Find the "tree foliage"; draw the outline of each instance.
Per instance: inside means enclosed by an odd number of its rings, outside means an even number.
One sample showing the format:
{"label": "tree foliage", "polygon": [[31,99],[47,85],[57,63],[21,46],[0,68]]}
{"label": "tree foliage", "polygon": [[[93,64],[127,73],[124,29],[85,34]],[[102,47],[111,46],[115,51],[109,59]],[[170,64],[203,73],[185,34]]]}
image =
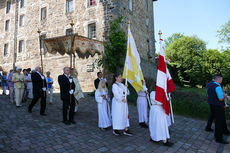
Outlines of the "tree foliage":
{"label": "tree foliage", "polygon": [[212,49],[206,50],[206,43],[195,36],[189,37],[191,36],[184,36],[183,34],[175,33],[166,40],[166,47],[165,51],[169,69],[174,80],[177,84],[182,86],[187,85],[194,87],[198,85],[204,87],[207,83],[207,82],[211,80],[214,74],[222,74],[224,79],[223,80],[223,85],[230,84],[230,50],[226,50],[222,52],[216,49]]}
{"label": "tree foliage", "polygon": [[230,46],[230,19],[226,24],[222,25],[220,30],[217,31],[219,39],[219,42],[224,43],[228,43]]}
{"label": "tree foliage", "polygon": [[127,48],[127,41],[125,32],[122,29],[120,25],[122,24],[122,17],[118,17],[117,19],[110,23],[110,29],[108,41],[104,44],[105,52],[105,56],[96,63],[100,66],[103,66],[103,62],[105,59],[105,67],[110,73],[114,73],[119,72],[124,65],[125,60],[125,56]]}
{"label": "tree foliage", "polygon": [[166,53],[167,59],[170,63],[173,69],[177,71],[176,75],[177,75],[179,82],[177,83],[181,84],[185,84],[185,82],[189,83],[191,86],[195,86],[203,81],[204,78],[199,74],[203,74],[202,64],[203,66],[202,60],[203,62],[203,56],[205,52],[206,48],[206,46],[205,42],[194,36],[193,37],[185,36],[184,36],[176,40],[167,48],[166,49]]}

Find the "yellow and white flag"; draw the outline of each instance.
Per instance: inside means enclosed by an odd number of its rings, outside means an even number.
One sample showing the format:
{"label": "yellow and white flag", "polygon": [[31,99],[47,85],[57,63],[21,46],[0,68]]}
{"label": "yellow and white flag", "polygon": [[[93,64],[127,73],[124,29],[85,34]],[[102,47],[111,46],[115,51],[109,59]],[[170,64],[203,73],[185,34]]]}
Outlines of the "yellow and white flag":
{"label": "yellow and white flag", "polygon": [[143,86],[141,80],[144,80],[140,64],[141,62],[139,54],[136,47],[135,41],[131,32],[130,27],[128,29],[128,35],[127,52],[126,57],[124,70],[123,73],[123,78],[127,80],[134,88],[138,93],[140,90],[143,90]]}

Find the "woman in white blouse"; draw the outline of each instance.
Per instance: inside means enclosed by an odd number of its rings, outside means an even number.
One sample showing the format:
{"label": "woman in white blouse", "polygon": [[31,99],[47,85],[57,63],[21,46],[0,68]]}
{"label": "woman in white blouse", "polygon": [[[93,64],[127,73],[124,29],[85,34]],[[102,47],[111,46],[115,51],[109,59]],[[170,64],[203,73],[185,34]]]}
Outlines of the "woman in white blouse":
{"label": "woman in white blouse", "polygon": [[132,134],[128,128],[129,126],[129,117],[127,100],[126,95],[130,94],[126,86],[123,84],[122,83],[123,80],[121,75],[120,74],[116,74],[115,76],[114,74],[114,82],[112,86],[112,91],[114,98],[113,96],[112,103],[112,118],[113,130],[113,134],[117,136],[121,135],[121,133],[119,131],[119,130],[123,130],[123,134],[128,136],[132,136]]}
{"label": "woman in white blouse", "polygon": [[95,93],[95,97],[96,101],[98,104],[98,127],[104,130],[111,126],[111,119],[110,108],[109,103],[110,99],[108,95],[108,90],[106,86],[106,82],[103,80],[102,79],[99,83],[98,88]]}
{"label": "woman in white blouse", "polygon": [[174,144],[170,142],[167,140],[170,138],[168,126],[167,120],[167,116],[163,108],[163,104],[159,102],[155,101],[155,91],[152,91],[150,95],[151,102],[151,106],[149,114],[149,122],[150,138],[151,136],[150,140],[157,143],[161,141],[163,142],[163,145],[168,146],[170,147]]}

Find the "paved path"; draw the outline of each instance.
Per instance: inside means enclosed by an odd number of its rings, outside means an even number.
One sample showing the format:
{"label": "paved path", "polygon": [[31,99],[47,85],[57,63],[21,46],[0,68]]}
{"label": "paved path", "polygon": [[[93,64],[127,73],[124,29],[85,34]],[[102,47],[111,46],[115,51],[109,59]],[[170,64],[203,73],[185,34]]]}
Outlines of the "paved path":
{"label": "paved path", "polygon": [[86,153],[90,152],[94,153],[105,152],[124,153],[129,152],[133,153],[140,152],[145,153],[152,152],[161,153],[165,152],[170,153],[193,153],[197,152],[201,153],[203,152],[208,153],[223,152],[223,148],[229,148],[229,145],[219,145],[213,141],[213,133],[208,133],[203,130],[206,123],[207,122],[198,120],[177,116],[175,117],[176,124],[171,127],[171,140],[176,144],[170,148],[155,144],[149,141],[149,130],[138,127],[137,114],[137,109],[133,106],[129,106],[129,108],[131,119],[131,130],[134,134],[134,137],[123,136],[117,137],[112,135],[112,130],[106,131],[102,131],[97,128],[97,110],[96,103],[93,98],[89,96],[81,101],[79,110],[75,115],[76,125],[65,126],[61,121],[62,117],[61,102],[58,94],[56,94],[54,105],[47,105],[47,111],[48,116],[39,116],[39,103],[33,110],[33,114],[28,114],[27,109],[28,103],[24,103],[22,108],[17,108],[8,102],[8,96],[0,96],[0,153],[6,152],[9,153],[14,153],[18,152],[23,153],[57,153],[72,153],[81,152]]}

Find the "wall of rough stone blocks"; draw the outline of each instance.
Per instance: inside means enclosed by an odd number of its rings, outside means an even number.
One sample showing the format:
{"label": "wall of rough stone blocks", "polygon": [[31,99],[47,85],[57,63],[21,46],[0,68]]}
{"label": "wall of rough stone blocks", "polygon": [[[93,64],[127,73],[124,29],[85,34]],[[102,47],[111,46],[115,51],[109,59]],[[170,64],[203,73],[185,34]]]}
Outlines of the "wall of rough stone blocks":
{"label": "wall of rough stone blocks", "polygon": [[[97,33],[97,39],[103,41],[104,25],[104,12],[103,5],[96,0],[97,4],[94,6],[88,6],[88,2],[85,0],[74,0],[74,11],[71,13],[66,13],[66,0],[51,0],[47,1],[41,0],[28,0],[24,8],[19,7],[19,11],[18,16],[25,15],[25,25],[22,27],[18,27],[18,41],[23,40],[25,41],[25,48],[24,52],[20,53],[17,52],[17,59],[16,66],[19,66],[23,68],[27,68],[29,67],[34,68],[38,65],[40,65],[39,38],[38,35],[37,30],[40,29],[42,35],[46,34],[46,38],[56,37],[65,35],[66,29],[69,29],[71,21],[75,22],[74,29],[74,33],[84,36],[88,37],[88,24],[92,23],[96,23]],[[0,64],[4,69],[9,71],[12,67],[14,47],[14,29],[15,7],[15,3],[12,3],[11,9],[10,13],[6,14],[6,0],[0,0],[0,42],[1,57]],[[77,58],[76,62],[76,66],[79,72],[79,79],[83,89],[83,91],[90,91],[94,90],[93,81],[96,77],[97,70],[95,67],[94,72],[87,72],[87,64],[93,64],[95,60],[98,56],[93,57],[89,57],[88,59],[81,59]],[[48,53],[44,55],[44,71],[51,71],[55,81],[55,88],[58,87],[56,79],[58,75],[62,73],[62,68],[69,65],[69,57],[67,56],[62,57],[58,55],[52,55]],[[41,8],[47,7],[47,19],[42,21],[41,20]],[[4,44],[9,42],[9,55],[5,57],[3,56]],[[9,32],[5,32],[5,21],[10,18],[10,28]],[[19,45],[17,41],[17,46]]]}
{"label": "wall of rough stone blocks", "polygon": [[[153,9],[152,0],[133,0],[133,11],[129,11],[128,4],[128,0],[96,0],[96,6],[88,6],[88,0],[74,0],[74,12],[70,13],[66,13],[66,0],[26,0],[26,4],[24,8],[19,8],[18,16],[25,14],[25,25],[18,28],[17,43],[18,48],[18,41],[23,40],[25,41],[25,51],[21,53],[17,53],[17,59],[16,66],[27,67],[33,68],[40,64],[39,45],[39,40],[37,31],[38,27],[42,31],[42,35],[46,34],[46,38],[56,37],[65,35],[65,30],[71,28],[70,24],[73,19],[74,24],[74,32],[84,36],[88,36],[88,24],[96,22],[97,39],[103,41],[103,34],[107,35],[109,31],[109,23],[115,18],[119,16],[123,16],[126,22],[122,26],[127,33],[127,21],[130,20],[132,33],[136,41],[136,44],[142,60],[141,66],[145,77],[151,78],[155,78],[154,60],[155,46],[153,18]],[[10,13],[6,14],[6,0],[0,0],[0,58],[1,56],[0,65],[6,70],[12,69],[14,47],[15,11],[15,3],[12,4]],[[90,91],[94,90],[93,81],[96,77],[97,68],[94,72],[87,72],[86,69],[87,64],[92,64],[98,56],[93,57],[95,58],[83,59],[78,59],[76,63],[79,73],[79,79],[84,91]],[[52,55],[48,53],[44,55],[45,71],[50,70],[55,79],[61,72],[64,66],[69,65],[68,57],[62,57],[58,55]],[[42,21],[40,19],[42,7],[47,7],[47,19]],[[9,55],[5,57],[3,56],[4,46],[5,43],[9,43]],[[5,32],[5,21],[10,18],[10,28],[9,32]],[[147,14],[149,19],[148,26],[146,26]],[[148,11],[146,11],[146,5],[148,2]],[[149,44],[148,46],[147,39],[149,39]],[[56,82],[54,87],[57,87]]]}

